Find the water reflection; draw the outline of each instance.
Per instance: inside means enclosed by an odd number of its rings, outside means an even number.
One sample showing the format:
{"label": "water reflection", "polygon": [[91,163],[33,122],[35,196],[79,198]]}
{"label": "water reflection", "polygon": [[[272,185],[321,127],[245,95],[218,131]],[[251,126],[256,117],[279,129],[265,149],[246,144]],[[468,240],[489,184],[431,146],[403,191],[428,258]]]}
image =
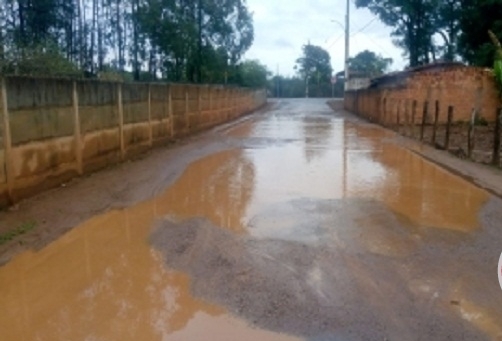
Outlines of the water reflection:
{"label": "water reflection", "polygon": [[[299,142],[292,142],[263,149],[253,149],[246,151],[255,166],[255,190],[247,212],[247,221],[254,219],[267,207],[289,202],[298,198],[325,199],[337,199],[350,198],[373,199],[383,203],[391,210],[417,226],[469,231],[480,227],[477,216],[479,210],[488,198],[488,194],[460,178],[449,173],[390,141],[391,134],[381,129],[352,124],[332,119],[321,138],[302,149]],[[277,128],[268,121],[259,122],[256,130],[272,133]],[[296,125],[293,119],[280,128],[291,132],[288,125]],[[364,216],[370,212],[359,212]]]}
{"label": "water reflection", "polygon": [[[327,115],[313,115],[303,117],[303,125],[304,145],[305,157],[306,161],[310,163],[315,158],[322,158],[329,148],[325,146],[329,145],[329,141],[333,136],[332,131],[334,122],[333,118]],[[343,124],[342,119],[338,122]]]}
{"label": "water reflection", "polygon": [[272,336],[251,330],[244,324],[226,316],[223,309],[193,297],[190,292],[190,280],[186,275],[166,268],[156,252],[152,251],[146,241],[156,217],[169,215],[182,219],[186,217],[199,216],[207,218],[219,226],[226,227],[236,232],[244,232],[241,219],[247,203],[252,194],[254,172],[253,165],[245,159],[240,151],[230,151],[214,155],[190,165],[179,180],[167,191],[159,197],[124,210],[110,212],[92,219],[75,229],[37,253],[25,253],[0,269],[0,329],[5,340],[160,340],[168,340],[171,333],[178,330],[190,330],[191,336],[198,329],[192,325],[186,327],[195,316],[206,323],[219,323],[220,332],[224,332],[227,326],[229,335],[236,331],[267,339]]}

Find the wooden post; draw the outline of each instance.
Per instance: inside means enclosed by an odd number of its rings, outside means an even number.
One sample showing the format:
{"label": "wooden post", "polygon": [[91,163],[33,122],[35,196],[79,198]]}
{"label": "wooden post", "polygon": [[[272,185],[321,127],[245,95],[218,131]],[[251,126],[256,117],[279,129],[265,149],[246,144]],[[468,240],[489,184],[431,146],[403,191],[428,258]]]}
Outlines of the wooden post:
{"label": "wooden post", "polygon": [[472,111],[471,118],[469,124],[468,130],[467,149],[468,158],[470,159],[472,157],[472,153],[474,149],[475,141],[475,125],[476,117],[477,113],[475,108],[473,108]]}
{"label": "wooden post", "polygon": [[75,147],[76,155],[77,171],[79,175],[83,175],[83,153],[81,131],[79,112],[79,106],[77,86],[77,82],[73,80],[73,100],[74,122],[74,129]]}
{"label": "wooden post", "polygon": [[2,108],[3,124],[3,137],[4,147],[5,172],[7,187],[7,195],[11,205],[14,203],[13,193],[14,183],[14,174],[12,162],[12,144],[10,126],[10,121],[8,107],[7,89],[6,86],[5,78],[1,78],[1,83]]}
{"label": "wooden post", "polygon": [[147,88],[148,92],[148,116],[149,136],[149,146],[151,147],[153,144],[153,135],[152,116],[152,103],[151,88],[151,84],[148,84]]}
{"label": "wooden post", "polygon": [[444,147],[447,152],[449,149],[450,138],[451,126],[452,125],[454,109],[453,106],[449,106],[448,109],[448,115],[446,128],[445,139]]}
{"label": "wooden post", "polygon": [[425,100],[424,105],[422,119],[420,135],[420,139],[422,142],[424,138],[425,126],[427,122],[428,110],[428,102],[426,101]]}
{"label": "wooden post", "polygon": [[124,129],[124,121],[123,112],[122,91],[122,85],[121,83],[117,83],[117,103],[118,107],[119,125],[119,129],[120,151],[120,155],[122,160],[126,159],[125,158],[125,150]]}
{"label": "wooden post", "polygon": [[439,101],[435,101],[435,112],[433,130],[431,142],[434,146],[436,142],[436,140],[437,132],[439,116]]}
{"label": "wooden post", "polygon": [[495,125],[494,134],[494,147],[493,151],[492,164],[499,168],[500,165],[500,158],[501,144],[501,140],[500,133],[501,135],[502,117],[502,108],[497,108]]}

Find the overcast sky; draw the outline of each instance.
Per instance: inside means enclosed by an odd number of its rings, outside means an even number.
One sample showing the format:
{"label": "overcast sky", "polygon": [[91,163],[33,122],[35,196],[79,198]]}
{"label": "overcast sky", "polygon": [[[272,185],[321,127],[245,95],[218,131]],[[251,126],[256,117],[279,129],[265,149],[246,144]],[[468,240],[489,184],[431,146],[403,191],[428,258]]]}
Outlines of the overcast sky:
{"label": "overcast sky", "polygon": [[[330,53],[332,65],[335,72],[342,71],[344,67],[344,29],[346,0],[247,0],[248,6],[254,17],[255,38],[254,43],[245,56],[246,59],[258,59],[264,64],[275,74],[278,67],[280,75],[294,75],[295,60],[301,55],[301,47],[310,40],[311,44],[321,46]],[[371,13],[365,9],[355,9],[354,0],[351,0],[351,38],[350,57],[366,49],[394,60],[390,70],[402,69],[406,63],[402,55],[402,50],[393,45],[390,35],[391,29],[383,24]]]}

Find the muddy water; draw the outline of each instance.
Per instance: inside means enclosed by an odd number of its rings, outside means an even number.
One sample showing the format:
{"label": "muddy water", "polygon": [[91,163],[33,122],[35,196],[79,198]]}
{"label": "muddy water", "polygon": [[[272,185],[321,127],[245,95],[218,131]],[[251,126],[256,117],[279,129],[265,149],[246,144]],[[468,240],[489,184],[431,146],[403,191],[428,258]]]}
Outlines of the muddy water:
{"label": "muddy water", "polygon": [[[484,284],[462,276],[462,268],[445,271],[443,267],[429,267],[429,261],[435,260],[447,267],[455,262],[448,253],[486,229],[478,217],[489,197],[485,192],[398,146],[389,133],[377,128],[349,122],[334,114],[321,102],[305,104],[292,102],[262,118],[241,124],[222,133],[222,138],[239,141],[240,148],[212,155],[189,165],[181,177],[160,196],[133,207],[96,216],[40,251],[22,254],[0,269],[0,329],[5,340],[246,340],[272,340],[315,339],[338,336],[348,340],[374,336],[408,338],[418,333],[435,337],[470,335],[475,339],[500,335],[494,324],[502,315],[497,300],[487,301],[472,294]],[[184,250],[166,254],[162,243],[150,245],[151,235],[173,241],[172,226],[195,217],[208,221],[200,226],[191,226],[200,243],[191,249],[213,250],[214,243],[233,246],[214,253],[215,267],[210,269],[212,257],[196,257]],[[299,284],[274,294],[274,287],[280,286],[281,279]],[[233,267],[219,276],[222,258]],[[399,310],[416,311],[400,320],[394,313]],[[441,327],[435,326],[429,314],[445,321]],[[450,306],[450,300],[466,301],[465,307]],[[459,279],[453,287],[444,285],[452,276]],[[276,304],[276,315],[266,305],[267,301]],[[222,235],[214,232],[212,226],[229,231]],[[378,276],[384,272],[389,282],[385,284]],[[298,300],[298,290],[310,299]],[[269,297],[265,300],[259,290],[267,290]],[[389,296],[396,296],[396,302],[388,303]],[[208,265],[207,271],[200,270],[200,264]],[[249,288],[246,279],[255,276]],[[263,254],[271,261],[263,263]],[[246,293],[244,299],[235,293]]]}

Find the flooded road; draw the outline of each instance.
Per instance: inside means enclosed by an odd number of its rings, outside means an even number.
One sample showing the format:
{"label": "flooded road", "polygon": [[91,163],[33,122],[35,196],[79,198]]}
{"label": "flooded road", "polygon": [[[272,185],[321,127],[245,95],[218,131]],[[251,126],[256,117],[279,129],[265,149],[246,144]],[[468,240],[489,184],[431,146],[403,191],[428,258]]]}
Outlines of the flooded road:
{"label": "flooded road", "polygon": [[502,294],[495,269],[502,249],[502,201],[483,190],[429,162],[403,146],[402,141],[392,133],[330,109],[323,100],[292,100],[277,102],[269,112],[258,114],[212,134],[227,147],[190,162],[174,183],[159,194],[139,203],[92,217],[41,250],[22,253],[0,269],[0,331],[2,340],[310,340],[502,340]]}

